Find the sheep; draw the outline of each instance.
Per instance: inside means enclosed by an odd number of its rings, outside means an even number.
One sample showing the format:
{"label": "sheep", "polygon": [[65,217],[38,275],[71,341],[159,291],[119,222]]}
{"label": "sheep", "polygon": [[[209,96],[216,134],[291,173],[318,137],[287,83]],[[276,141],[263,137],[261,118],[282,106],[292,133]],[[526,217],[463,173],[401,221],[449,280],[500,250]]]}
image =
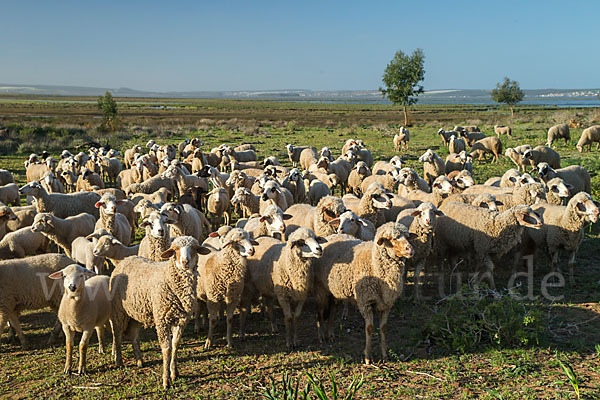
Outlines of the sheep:
{"label": "sheep", "polygon": [[556,273],[561,251],[566,251],[569,255],[568,265],[571,285],[574,285],[574,269],[577,251],[583,239],[583,230],[588,224],[597,222],[600,212],[596,202],[594,202],[592,196],[584,192],[580,192],[571,198],[566,206],[543,204],[538,204],[531,207],[542,217],[544,225],[540,231],[527,230],[526,234],[529,242],[544,248],[551,259],[552,271]]}
{"label": "sheep", "polygon": [[296,167],[290,171],[288,176],[282,181],[281,186],[287,189],[292,193],[293,201],[295,203],[299,203],[303,202],[306,198],[307,193],[307,189],[302,178],[300,171]]}
{"label": "sheep", "polygon": [[463,151],[458,154],[450,154],[446,157],[445,164],[445,173],[448,174],[456,170],[468,170],[472,173],[472,157],[465,151]]}
{"label": "sheep", "polygon": [[372,241],[374,238],[376,230],[374,225],[369,221],[359,217],[353,211],[347,210],[338,217],[330,221],[329,224],[335,228],[335,233],[340,234],[346,234],[354,237],[362,241]]}
{"label": "sheep", "polygon": [[587,128],[583,131],[581,136],[576,146],[576,148],[579,152],[583,152],[584,146],[588,146],[588,150],[591,151],[591,147],[594,142],[597,142],[596,150],[600,149],[600,125],[595,125]]}
{"label": "sheep", "polygon": [[568,124],[560,124],[550,127],[547,134],[547,141],[546,145],[551,147],[555,140],[560,139],[560,138],[564,139],[566,144],[571,140],[570,133],[570,129]]}
{"label": "sheep", "polygon": [[480,128],[478,126],[474,125],[469,125],[465,126],[455,126],[453,129],[453,130],[458,132],[462,134],[462,133],[467,132],[480,132]]}
{"label": "sheep", "polygon": [[168,189],[164,188],[160,188],[160,189],[151,194],[146,194],[140,193],[133,195],[129,197],[132,203],[136,205],[143,199],[147,200],[156,205],[162,206],[168,199],[171,193]]}
{"label": "sheep", "polygon": [[259,209],[260,197],[255,195],[250,192],[250,190],[244,187],[239,187],[236,191],[232,199],[231,200],[231,204],[235,207],[239,206],[242,211],[242,217],[247,218],[254,214],[258,213]]}
{"label": "sheep", "polygon": [[318,203],[315,208],[306,204],[295,204],[285,212],[293,217],[287,221],[286,235],[290,234],[299,227],[304,227],[313,230],[317,236],[326,236],[335,233],[336,229],[330,224],[330,221],[340,216],[346,209],[343,200],[334,196],[324,196]]}
{"label": "sheep", "polygon": [[365,321],[365,330],[366,340],[364,352],[365,364],[371,364],[371,338],[373,330],[373,308],[380,312],[380,343],[383,360],[387,360],[386,330],[389,313],[397,298],[402,292],[404,285],[403,279],[406,259],[410,259],[414,252],[408,240],[408,232],[406,227],[393,221],[379,227],[374,241],[362,242],[346,235],[333,235],[326,237],[327,242],[323,247],[323,255],[314,262],[315,277],[314,292],[319,312],[319,340],[325,340],[323,331],[326,315],[329,323],[328,338],[333,339],[333,325],[335,304],[332,300],[352,301],[358,308]]}
{"label": "sheep", "polygon": [[256,152],[253,150],[249,150],[237,151],[227,146],[223,152],[224,155],[229,156],[239,162],[257,161],[258,159]]}
{"label": "sheep", "polygon": [[384,213],[386,221],[387,222],[395,221],[399,213],[403,210],[409,208],[415,208],[417,205],[412,201],[394,193],[388,193],[388,197],[389,196],[392,203],[392,207],[388,210],[384,210]]}
{"label": "sheep", "polygon": [[399,156],[394,156],[388,161],[378,161],[373,165],[372,169],[372,174],[379,175],[385,175],[389,170],[394,168],[401,169],[403,161]]}
{"label": "sheep", "polygon": [[121,162],[116,158],[112,158],[104,156],[99,157],[99,161],[101,172],[106,178],[108,182],[116,183],[117,178],[119,174],[123,168]]}
{"label": "sheep", "polygon": [[16,207],[12,207],[11,210],[16,218],[14,219],[9,219],[6,223],[6,229],[9,233],[17,230],[21,228],[31,226],[33,223],[34,218],[37,213],[35,204],[30,206]]}
{"label": "sheep", "polygon": [[397,216],[396,223],[399,223],[408,228],[409,235],[408,239],[414,251],[413,256],[407,262],[407,267],[414,267],[414,281],[415,297],[420,300],[422,283],[421,276],[426,260],[432,252],[433,248],[434,231],[438,215],[442,217],[443,213],[436,208],[432,203],[425,202],[420,204],[417,208],[404,210]]}
{"label": "sheep", "polygon": [[446,176],[440,176],[432,183],[432,192],[428,193],[421,190],[412,190],[406,194],[406,198],[414,202],[419,204],[423,202],[429,202],[433,203],[437,207],[439,207],[444,199],[448,196],[454,192],[454,187],[450,181]]}
{"label": "sheep", "polygon": [[505,205],[501,201],[497,200],[495,196],[491,194],[484,193],[478,194],[470,194],[458,193],[448,196],[442,203],[442,205],[448,202],[457,202],[467,204],[478,207],[487,208],[493,211],[498,211],[498,206]]}
{"label": "sheep", "polygon": [[537,146],[532,149],[528,149],[523,152],[523,160],[529,163],[531,167],[536,168],[539,163],[543,162],[549,163],[550,167],[557,169],[560,168],[560,155],[555,151],[549,147],[545,146]]}
{"label": "sheep", "polygon": [[[24,350],[28,347],[28,342],[23,332],[18,318],[20,313],[27,310],[37,310],[51,307],[54,311],[58,310],[61,300],[63,291],[59,284],[54,286],[48,275],[73,263],[71,259],[63,255],[55,254],[44,254],[36,256],[11,260],[0,261],[0,338],[8,322],[15,331]],[[50,339],[50,343],[54,338],[57,332],[53,331]]]}
{"label": "sheep", "polygon": [[419,190],[425,192],[429,192],[429,187],[424,179],[421,178],[415,170],[411,168],[405,167],[399,171],[398,176],[398,180],[399,184],[398,189],[398,194],[402,196],[413,190]]}
{"label": "sheep", "polygon": [[143,161],[139,159],[134,162],[131,169],[123,170],[120,172],[117,178],[117,185],[124,191],[129,186],[134,183],[142,183],[143,179]]}
{"label": "sheep", "polygon": [[110,235],[103,235],[96,240],[92,252],[95,257],[100,257],[108,259],[115,265],[119,261],[131,256],[137,256],[140,245],[130,246],[126,246]]}
{"label": "sheep", "polygon": [[[488,277],[491,288],[496,289],[493,275],[494,263],[491,256],[500,257],[519,244],[522,238],[524,227],[539,229],[543,223],[528,205],[518,205],[500,213],[483,208],[461,203],[447,202],[439,208],[446,216],[439,218],[435,229],[436,243],[436,249],[442,257],[450,257],[453,261],[456,256],[470,257],[476,267],[482,266],[486,269],[481,279]],[[479,270],[476,278],[480,280],[479,274]]]}
{"label": "sheep", "polygon": [[0,169],[0,186],[2,186],[11,183],[15,183],[14,177],[10,171],[4,169]]}
{"label": "sheep", "polygon": [[[198,266],[198,272],[197,293],[198,299],[206,303],[209,315],[209,328],[204,348],[208,349],[212,346],[214,330],[220,305],[224,303],[226,308],[227,334],[227,346],[232,348],[232,325],[233,313],[240,303],[246,275],[246,257],[254,255],[254,249],[259,243],[251,239],[246,231],[239,228],[232,228],[221,241],[222,246],[220,250],[199,259]],[[214,231],[211,235],[216,236]]]}
{"label": "sheep", "polygon": [[345,143],[343,147],[341,152],[342,154],[346,154],[351,147],[354,146],[358,146],[365,147],[364,141],[360,139],[348,139]]}
{"label": "sheep", "polygon": [[300,154],[300,158],[299,161],[302,169],[304,170],[308,170],[310,166],[316,164],[318,161],[318,155],[316,149],[313,147],[307,147],[302,150]]}
{"label": "sheep", "polygon": [[104,325],[108,322],[111,312],[111,304],[109,290],[109,276],[98,276],[93,272],[76,264],[72,264],[60,270],[49,275],[49,279],[62,279],[65,290],[61,300],[58,312],[58,316],[65,334],[66,348],[66,361],[64,371],[65,375],[71,373],[72,356],[75,332],[83,332],[79,347],[79,357],[78,375],[86,374],[86,357],[89,340],[94,330],[97,334],[100,354],[104,352],[103,339],[103,333]]}
{"label": "sheep", "polygon": [[479,161],[486,156],[484,155],[490,152],[493,156],[492,162],[497,162],[502,154],[502,143],[498,137],[487,137],[474,143],[470,151],[469,156],[474,158],[477,157]]}
{"label": "sheep", "polygon": [[457,138],[456,136],[451,136],[450,139],[448,146],[450,154],[451,153],[459,153],[462,151],[466,151],[466,145],[465,141],[461,138]]}
{"label": "sheep", "polygon": [[483,185],[491,186],[502,187],[500,188],[512,187],[516,185],[517,181],[520,177],[520,173],[517,169],[511,168],[504,173],[502,177],[496,177],[488,179]]}
{"label": "sheep", "polygon": [[118,239],[126,245],[129,245],[131,241],[132,231],[132,227],[124,214],[119,213],[117,209],[118,205],[124,204],[127,200],[117,200],[115,196],[110,193],[105,193],[95,205],[100,210],[100,217],[95,225],[95,229],[105,228],[110,234]]}
{"label": "sheep", "polygon": [[570,197],[570,190],[573,186],[566,184],[561,178],[557,177],[550,180],[546,183],[546,200],[549,204],[556,205],[565,205],[565,200]]}
{"label": "sheep", "polygon": [[360,217],[372,223],[376,228],[382,225],[386,222],[385,219],[384,209],[389,209],[393,206],[391,200],[386,192],[386,189],[380,183],[374,183],[368,187],[361,199],[359,199],[351,195],[343,198],[346,208],[354,212]]}
{"label": "sheep", "polygon": [[112,297],[113,351],[117,366],[123,366],[121,347],[123,333],[128,332],[131,336],[135,356],[138,366],[142,367],[142,358],[138,340],[140,326],[155,326],[163,357],[163,365],[162,384],[165,389],[177,376],[176,355],[181,336],[197,305],[197,295],[196,291],[198,276],[197,271],[199,254],[208,254],[210,250],[199,245],[195,239],[183,236],[175,239],[168,249],[161,254],[161,259],[168,259],[168,262],[157,262],[134,256],[126,259],[118,263],[110,278],[110,293]]}
{"label": "sheep", "polygon": [[446,131],[442,128],[440,128],[437,133],[441,137],[443,142],[446,147],[449,145],[450,138],[453,136],[458,137],[460,136],[458,132],[454,131]]}
{"label": "sheep", "polygon": [[510,158],[517,167],[517,170],[520,172],[522,169],[524,173],[526,169],[526,167],[530,164],[524,158],[522,153],[517,151],[513,148],[507,148],[505,151],[505,156]]}
{"label": "sheep", "polygon": [[176,192],[176,185],[174,180],[165,176],[164,172],[163,174],[154,176],[150,178],[145,180],[141,183],[133,183],[126,187],[124,191],[129,197],[133,194],[137,194],[141,193],[146,194],[151,194],[155,192],[161,188],[166,188],[173,196]]}
{"label": "sheep", "polygon": [[[202,212],[187,204],[182,205],[173,203],[165,203],[160,209],[161,214],[174,221],[172,224],[170,233],[171,237],[182,236],[190,236],[199,241],[200,242],[202,240],[204,228],[208,231],[210,230],[210,226]],[[122,242],[126,245],[129,243]]]}
{"label": "sheep", "polygon": [[48,194],[44,188],[38,182],[34,181],[20,188],[19,193],[32,196],[36,199],[36,208],[38,213],[46,213],[50,212],[59,218],[66,218],[70,216],[82,213],[87,213],[93,215],[96,220],[99,216],[99,212],[95,205],[101,196],[91,192],[87,192],[68,194],[64,194],[56,193]]}
{"label": "sheep", "polygon": [[360,188],[362,193],[365,193],[369,186],[374,183],[379,183],[383,185],[387,190],[391,191],[395,191],[398,185],[400,178],[400,171],[397,167],[393,167],[388,170],[384,175],[379,175],[373,174],[363,179]]}
{"label": "sheep", "polygon": [[431,185],[436,178],[441,175],[445,175],[445,163],[432,149],[428,149],[424,154],[419,157],[418,161],[423,163],[423,171],[424,169],[423,177],[428,185]]}
{"label": "sheep", "polygon": [[63,184],[56,176],[53,172],[47,171],[42,177],[40,182],[44,187],[48,193],[65,193],[65,188]]}
{"label": "sheep", "polygon": [[232,171],[229,177],[226,181],[226,185],[230,187],[235,191],[240,187],[244,187],[251,190],[256,178],[248,176],[245,172],[238,170],[234,170],[236,171]]}
{"label": "sheep", "polygon": [[280,208],[275,205],[268,205],[261,214],[249,218],[242,226],[238,223],[237,227],[242,228],[247,231],[251,238],[255,239],[262,236],[270,236],[275,238],[282,239],[286,229],[286,225],[284,221],[292,218],[292,216],[288,214],[284,214]]}
{"label": "sheep", "polygon": [[84,266],[89,270],[94,272],[97,274],[103,274],[104,257],[99,256],[94,253],[94,242],[89,235],[86,237],[81,236],[73,240],[71,247],[71,256],[74,261]]}
{"label": "sheep", "polygon": [[[324,169],[330,174],[335,174],[338,179],[339,184],[341,189],[341,193],[344,194],[346,190],[347,183],[350,172],[352,171],[353,165],[342,157],[341,157],[331,162],[326,158],[322,158],[319,162],[319,167],[321,164],[321,160],[323,161]],[[361,161],[366,164],[368,168],[368,163]]]}
{"label": "sheep", "polygon": [[300,156],[303,150],[310,148],[307,146],[294,146],[291,144],[287,144],[286,147],[288,155],[289,158],[292,163],[293,167],[297,167],[297,166],[300,161]]}
{"label": "sheep", "polygon": [[471,173],[467,170],[463,170],[459,171],[454,171],[448,174],[447,177],[455,188],[459,191],[463,191],[467,188],[473,186],[475,182]]}
{"label": "sheep", "polygon": [[546,162],[538,163],[538,175],[545,183],[556,177],[562,178],[564,182],[572,186],[571,195],[581,192],[591,193],[591,179],[590,175],[586,169],[578,165],[573,165],[559,169],[553,169]]}
{"label": "sheep", "polygon": [[27,226],[6,234],[0,241],[0,259],[22,258],[27,256],[45,252],[48,246],[48,239],[43,234],[33,231],[31,227]]}
{"label": "sheep", "polygon": [[14,183],[9,183],[0,187],[0,203],[3,203],[7,205],[18,206],[20,205],[20,199],[19,190],[18,186]]}
{"label": "sheep", "polygon": [[11,209],[11,208],[1,203],[0,204],[0,240],[3,238],[7,231],[7,230],[6,226],[9,221],[13,221],[17,219],[17,217],[15,214]]}
{"label": "sheep", "polygon": [[70,257],[72,243],[77,237],[86,236],[94,231],[95,220],[93,216],[87,213],[83,213],[63,219],[55,216],[49,213],[38,213],[35,217],[31,228],[33,232],[39,232],[43,234],[64,250],[66,254]]}
{"label": "sheep", "polygon": [[124,163],[126,168],[130,168],[132,167],[136,157],[135,155],[137,154],[141,154],[142,153],[142,149],[140,145],[134,145],[133,147],[126,150],[125,149],[124,156]]}
{"label": "sheep", "polygon": [[43,175],[48,171],[52,171],[51,167],[51,161],[49,158],[48,161],[44,163],[36,164],[29,164],[26,168],[26,179],[27,183],[35,181],[40,181]]}
{"label": "sheep", "polygon": [[[259,293],[270,304],[275,296],[283,310],[286,330],[286,346],[289,348],[298,346],[297,330],[299,318],[304,304],[313,287],[313,259],[318,259],[322,254],[322,249],[320,244],[325,242],[325,239],[315,236],[314,232],[306,228],[300,228],[290,235],[287,243],[267,238],[258,239],[259,250],[247,259],[247,273],[248,277],[244,290],[240,320],[240,329],[242,337],[245,331],[244,322],[250,303],[247,292]],[[270,310],[273,327],[274,322],[271,305]]]}
{"label": "sheep", "polygon": [[318,179],[315,179],[309,183],[308,200],[311,205],[315,205],[319,203],[319,201],[323,198],[331,195],[331,191],[327,185]]}
{"label": "sheep", "polygon": [[138,202],[138,204],[133,208],[137,218],[142,219],[146,218],[153,211],[159,211],[162,204],[155,204],[150,201],[151,200],[143,199]]}
{"label": "sheep", "polygon": [[408,150],[408,143],[410,139],[410,135],[409,130],[403,127],[403,126],[399,128],[399,130],[398,134],[395,134],[393,140],[394,148],[396,152],[400,152],[402,150],[403,146],[407,152]]}
{"label": "sheep", "polygon": [[260,198],[260,212],[263,212],[268,205],[273,204],[277,205],[282,211],[284,211],[293,204],[291,193],[286,189],[281,187],[276,181],[271,180],[266,182],[263,188],[263,193]]}
{"label": "sheep", "polygon": [[210,214],[210,220],[213,231],[218,229],[222,217],[224,217],[224,224],[229,226],[230,218],[230,198],[226,189],[218,187],[215,187],[210,193],[207,200],[207,210]]}
{"label": "sheep", "polygon": [[471,146],[477,141],[487,137],[488,136],[483,133],[479,132],[468,132],[462,131],[464,132],[460,132],[460,136],[462,136],[469,146]]}
{"label": "sheep", "polygon": [[497,137],[500,137],[500,135],[506,135],[510,137],[514,137],[512,135],[512,131],[511,127],[507,126],[498,125],[494,125],[494,132],[496,133]]}
{"label": "sheep", "polygon": [[140,227],[145,228],[146,233],[140,244],[138,255],[155,261],[161,261],[161,254],[167,250],[171,244],[170,231],[166,225],[167,224],[173,224],[175,221],[162,214],[158,211],[152,211],[149,216],[144,219],[140,225]]}
{"label": "sheep", "polygon": [[349,174],[347,184],[349,191],[353,194],[358,196],[362,196],[362,191],[361,186],[365,178],[371,175],[371,171],[365,162],[359,161],[354,167]]}
{"label": "sheep", "polygon": [[83,168],[78,178],[76,185],[76,191],[83,191],[90,190],[94,185],[103,190],[105,187],[104,183],[101,177],[98,173],[94,172],[88,168]]}
{"label": "sheep", "polygon": [[342,153],[346,155],[349,151],[352,155],[352,159],[356,161],[360,160],[365,162],[370,169],[373,165],[374,160],[372,153],[367,149],[359,145],[355,145],[350,147],[346,153]]}

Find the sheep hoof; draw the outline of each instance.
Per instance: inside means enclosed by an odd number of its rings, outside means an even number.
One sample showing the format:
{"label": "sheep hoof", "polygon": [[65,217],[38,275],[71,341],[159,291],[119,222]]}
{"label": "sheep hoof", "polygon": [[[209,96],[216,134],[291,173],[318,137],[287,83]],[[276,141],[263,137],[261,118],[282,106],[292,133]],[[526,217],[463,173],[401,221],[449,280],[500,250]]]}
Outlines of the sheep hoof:
{"label": "sheep hoof", "polygon": [[143,362],[142,360],[138,360],[137,362],[137,366],[140,368],[144,367],[143,366]]}

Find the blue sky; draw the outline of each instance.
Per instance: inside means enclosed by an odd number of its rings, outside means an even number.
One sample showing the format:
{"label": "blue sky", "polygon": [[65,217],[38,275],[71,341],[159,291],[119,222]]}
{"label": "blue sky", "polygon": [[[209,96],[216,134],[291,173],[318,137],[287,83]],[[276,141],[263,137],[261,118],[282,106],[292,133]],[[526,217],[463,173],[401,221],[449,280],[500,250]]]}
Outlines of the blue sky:
{"label": "blue sky", "polygon": [[398,49],[409,53],[419,46],[425,53],[425,89],[464,88],[491,88],[506,75],[520,82],[522,88],[587,88],[600,86],[599,1],[352,1],[160,1],[1,1],[3,38],[0,42],[0,82],[14,84],[74,85],[164,91],[211,90],[309,89],[316,90],[373,89],[380,87],[382,71]]}

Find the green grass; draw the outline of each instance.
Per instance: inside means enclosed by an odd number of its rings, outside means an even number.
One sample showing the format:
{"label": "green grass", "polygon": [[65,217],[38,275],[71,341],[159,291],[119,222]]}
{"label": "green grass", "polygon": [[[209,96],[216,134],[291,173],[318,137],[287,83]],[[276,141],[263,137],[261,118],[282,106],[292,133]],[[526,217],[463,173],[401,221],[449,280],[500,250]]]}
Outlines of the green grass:
{"label": "green grass", "polygon": [[[417,303],[411,299],[412,287],[407,288],[406,297],[395,304],[388,326],[390,362],[369,367],[361,364],[364,342],[364,323],[358,311],[351,307],[349,318],[339,322],[335,344],[318,345],[315,305],[309,300],[301,319],[299,350],[288,353],[282,334],[271,334],[269,323],[255,309],[248,321],[248,337],[243,341],[234,336],[235,349],[226,349],[224,338],[225,322],[219,321],[216,345],[209,351],[203,351],[206,330],[195,336],[191,325],[186,329],[179,354],[180,377],[167,392],[160,387],[161,354],[153,328],[142,331],[142,345],[145,367],[136,368],[130,345],[124,345],[124,369],[114,369],[110,354],[98,355],[95,337],[88,353],[88,375],[65,377],[62,372],[65,355],[64,343],[45,345],[55,318],[49,311],[26,312],[21,318],[26,335],[31,339],[32,349],[23,352],[17,342],[0,346],[0,397],[21,398],[58,397],[81,398],[262,398],[272,379],[279,383],[285,374],[302,389],[308,382],[306,372],[322,380],[326,392],[331,393],[330,373],[334,376],[338,388],[348,388],[355,377],[364,377],[364,382],[355,398],[550,399],[575,399],[576,395],[557,359],[571,366],[582,398],[598,398],[600,391],[600,359],[597,346],[600,329],[600,267],[596,259],[600,246],[598,228],[594,226],[581,244],[575,275],[577,286],[554,290],[553,294],[564,294],[564,299],[552,305],[541,300],[531,303],[547,316],[547,326],[540,344],[496,349],[481,348],[464,354],[449,352],[424,337],[423,328],[429,320],[435,300]],[[400,113],[390,106],[351,104],[310,104],[257,101],[130,99],[121,109],[125,130],[116,134],[99,138],[120,149],[157,137],[159,143],[177,143],[185,137],[200,136],[208,148],[226,142],[254,142],[260,156],[275,155],[287,165],[285,143],[330,147],[337,156],[346,138],[363,138],[377,160],[389,159],[394,154],[391,135],[380,128],[399,122]],[[598,118],[594,111],[545,109],[538,107],[520,108],[513,122],[502,108],[454,105],[450,106],[418,106],[413,110],[410,149],[401,155],[408,165],[422,171],[418,158],[428,147],[444,157],[448,154],[436,133],[439,127],[451,128],[456,124],[478,123],[484,132],[490,134],[494,123],[511,123],[515,138],[501,138],[505,147],[528,143],[533,145],[544,144],[548,126],[580,115],[588,121]],[[88,99],[76,99],[82,102],[44,103],[37,98],[20,98],[16,101],[0,101],[0,124],[15,129],[36,127],[48,130],[79,129],[97,140],[94,104],[85,103]],[[564,165],[577,164],[585,166],[592,175],[593,194],[598,197],[600,189],[600,160],[596,152],[579,154],[574,147],[582,129],[572,129],[572,143],[557,143]],[[505,156],[497,163],[475,162],[475,178],[479,183],[514,166]],[[23,162],[28,152],[0,155],[0,167],[12,170],[20,184],[25,181]],[[549,269],[543,257],[535,270],[534,294],[540,296],[540,280]],[[505,285],[509,272],[499,267],[497,286]],[[35,146],[37,137],[22,137],[19,145]],[[177,106],[168,110],[148,109],[149,104]],[[283,331],[282,312],[277,310],[278,330]],[[374,357],[379,360],[377,340],[374,336]],[[436,288],[428,287],[425,293],[434,296]],[[73,144],[83,139],[74,133]],[[56,156],[61,147],[52,150]]]}

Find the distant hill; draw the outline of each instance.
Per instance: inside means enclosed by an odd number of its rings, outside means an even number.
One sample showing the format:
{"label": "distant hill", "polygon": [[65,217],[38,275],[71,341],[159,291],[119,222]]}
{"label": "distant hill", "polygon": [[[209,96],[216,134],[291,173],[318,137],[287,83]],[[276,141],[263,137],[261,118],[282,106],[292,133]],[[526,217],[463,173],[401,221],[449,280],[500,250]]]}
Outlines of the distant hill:
{"label": "distant hill", "polygon": [[[241,91],[200,91],[178,92],[158,92],[144,91],[127,88],[102,88],[74,86],[33,85],[0,84],[0,94],[58,95],[63,96],[98,96],[103,94],[108,90],[116,97],[194,98],[273,99],[302,99],[367,100],[382,100],[381,93],[377,90],[318,91],[297,89],[281,90]],[[489,99],[490,90],[480,89],[442,89],[426,91],[421,97],[432,99]],[[562,98],[577,97],[597,97],[600,92],[600,89],[535,89],[531,90],[524,90],[526,98],[547,98],[558,97]]]}

